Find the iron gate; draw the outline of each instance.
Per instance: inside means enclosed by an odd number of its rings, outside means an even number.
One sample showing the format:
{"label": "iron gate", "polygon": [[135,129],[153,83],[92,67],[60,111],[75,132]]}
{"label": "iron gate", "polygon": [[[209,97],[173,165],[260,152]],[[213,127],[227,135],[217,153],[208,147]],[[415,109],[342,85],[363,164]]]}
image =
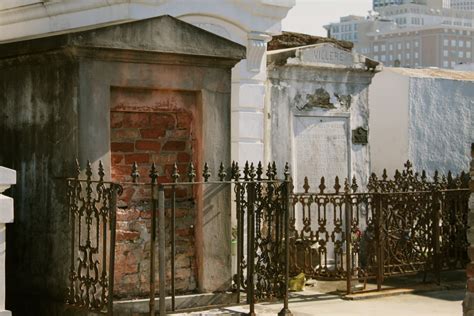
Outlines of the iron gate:
{"label": "iron gate", "polygon": [[[245,302],[250,305],[250,314],[254,314],[254,306],[256,302],[274,298],[284,298],[283,315],[288,314],[289,242],[288,234],[289,230],[289,201],[290,179],[289,168],[287,164],[282,178],[278,179],[275,162],[264,169],[262,165],[247,164],[242,168],[235,162],[228,169],[221,164],[214,181],[207,163],[199,174],[191,163],[187,168],[185,177],[180,175],[181,171],[176,163],[168,176],[163,177],[160,184],[157,168],[154,163],[149,167],[148,177],[141,177],[138,166],[134,163],[130,171],[130,181],[118,184],[106,181],[103,165],[99,162],[97,175],[93,175],[93,169],[88,161],[83,177],[79,166],[75,177],[68,179],[68,211],[72,230],[71,243],[70,284],[67,295],[67,303],[81,309],[102,313],[113,314],[117,198],[131,187],[144,192],[151,212],[149,257],[139,260],[149,260],[149,313],[154,316],[156,310],[155,299],[158,291],[160,315],[170,311],[177,311],[175,278],[176,274],[176,212],[184,204],[201,199],[206,187],[219,186],[234,191],[237,222],[237,271],[230,289],[237,293],[237,299],[233,304],[241,304],[241,291],[245,292]],[[171,298],[171,305],[167,308],[165,298],[168,294]],[[169,271],[171,277],[167,279],[167,271],[166,262],[170,262]],[[159,276],[155,275],[158,266]],[[155,290],[159,282],[159,291]],[[179,194],[186,191],[185,196]],[[144,178],[149,180],[140,182]]]}

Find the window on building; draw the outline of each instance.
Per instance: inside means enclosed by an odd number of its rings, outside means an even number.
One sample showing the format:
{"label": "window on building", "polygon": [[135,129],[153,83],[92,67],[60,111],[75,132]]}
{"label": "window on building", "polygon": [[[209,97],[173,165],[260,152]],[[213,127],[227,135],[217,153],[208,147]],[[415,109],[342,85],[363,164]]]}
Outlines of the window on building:
{"label": "window on building", "polygon": [[402,49],[402,44],[401,43],[397,43],[397,47],[399,51],[400,50]]}
{"label": "window on building", "polygon": [[374,60],[378,61],[379,59],[378,55],[374,55],[374,58],[373,56]]}
{"label": "window on building", "polygon": [[384,62],[386,61],[386,55],[381,55],[381,61]]}
{"label": "window on building", "polygon": [[458,44],[460,48],[461,47],[464,47],[464,41],[463,40],[459,40]]}
{"label": "window on building", "polygon": [[393,55],[389,55],[389,61],[393,61]]}
{"label": "window on building", "polygon": [[443,61],[443,67],[447,68],[449,65],[448,61]]}
{"label": "window on building", "polygon": [[373,50],[374,52],[378,52],[379,48],[378,45],[374,45]]}
{"label": "window on building", "polygon": [[381,51],[384,52],[386,51],[386,46],[387,45],[383,44],[381,46]]}
{"label": "window on building", "polygon": [[455,62],[453,61],[451,61],[451,68],[454,68],[455,64]]}
{"label": "window on building", "polygon": [[448,57],[448,52],[449,51],[445,50],[444,49],[443,54],[444,57]]}
{"label": "window on building", "polygon": [[471,48],[471,41],[466,41],[466,46],[467,48]]}
{"label": "window on building", "polygon": [[444,43],[443,41],[444,46],[448,46],[449,42],[448,39],[444,39]]}
{"label": "window on building", "polygon": [[392,51],[393,49],[393,44],[389,44],[389,50]]}
{"label": "window on building", "polygon": [[406,59],[410,59],[410,53],[406,53]]}
{"label": "window on building", "polygon": [[456,40],[451,40],[451,46],[454,47],[456,46]]}
{"label": "window on building", "polygon": [[418,52],[415,52],[414,54],[414,58],[417,59],[419,58],[419,56]]}
{"label": "window on building", "polygon": [[419,42],[418,41],[414,41],[414,45],[417,49],[419,46]]}
{"label": "window on building", "polygon": [[464,58],[464,52],[463,51],[459,51],[458,53],[458,57],[460,58]]}
{"label": "window on building", "polygon": [[466,58],[471,58],[471,52],[466,52]]}
{"label": "window on building", "polygon": [[410,49],[410,42],[406,42],[406,49]]}

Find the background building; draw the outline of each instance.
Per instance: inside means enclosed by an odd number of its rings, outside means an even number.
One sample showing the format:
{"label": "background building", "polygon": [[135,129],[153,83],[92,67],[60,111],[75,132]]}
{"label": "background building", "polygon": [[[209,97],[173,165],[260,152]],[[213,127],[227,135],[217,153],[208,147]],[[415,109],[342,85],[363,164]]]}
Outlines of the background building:
{"label": "background building", "polygon": [[450,6],[452,9],[467,10],[474,10],[474,0],[450,0]]}
{"label": "background building", "polygon": [[355,51],[381,62],[388,66],[453,68],[459,64],[469,64],[474,62],[472,43],[474,39],[474,11],[443,8],[451,4],[444,1],[415,1],[417,2],[396,5],[380,6],[377,13],[371,13],[368,17],[352,16],[342,17],[338,23],[332,23],[324,27],[328,30],[329,37],[353,42]]}

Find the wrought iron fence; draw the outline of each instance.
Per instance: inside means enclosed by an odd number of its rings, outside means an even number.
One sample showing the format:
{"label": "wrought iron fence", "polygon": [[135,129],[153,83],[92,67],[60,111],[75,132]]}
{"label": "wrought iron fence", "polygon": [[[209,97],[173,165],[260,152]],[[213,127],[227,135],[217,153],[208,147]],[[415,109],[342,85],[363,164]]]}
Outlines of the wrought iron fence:
{"label": "wrought iron fence", "polygon": [[[242,169],[236,162],[227,168],[221,163],[214,179],[207,164],[198,172],[191,163],[186,169],[176,164],[166,174],[159,176],[156,164],[150,165],[146,176],[141,178],[137,164],[133,164],[128,182],[114,183],[107,180],[103,165],[99,162],[97,175],[93,175],[91,164],[86,165],[85,174],[81,175],[79,165],[75,177],[68,180],[68,209],[71,226],[71,249],[68,303],[77,307],[98,312],[112,314],[114,294],[114,269],[116,265],[116,223],[118,196],[124,198],[131,187],[139,194],[142,204],[140,211],[150,213],[145,217],[150,236],[147,252],[137,258],[141,262],[149,260],[147,291],[150,315],[155,315],[155,297],[159,292],[159,314],[166,314],[165,296],[171,296],[170,311],[177,311],[176,293],[181,290],[176,284],[176,238],[180,220],[175,217],[179,210],[198,207],[205,187],[216,185],[228,190],[227,199],[233,190],[237,221],[237,273],[233,277],[232,290],[238,294],[235,303],[241,303],[240,292],[245,292],[251,315],[256,302],[277,297],[284,298],[283,314],[288,313],[288,277],[302,272],[315,279],[346,280],[348,294],[353,291],[353,283],[373,279],[377,279],[377,289],[381,288],[384,278],[421,272],[433,272],[439,282],[440,270],[462,268],[467,260],[466,250],[467,206],[469,195],[467,175],[440,177],[437,172],[430,181],[424,172],[420,175],[414,173],[409,161],[402,172],[396,172],[393,179],[389,179],[385,170],[380,179],[371,175],[366,192],[360,192],[355,178],[341,182],[336,176],[332,189],[328,188],[326,180],[322,178],[316,191],[312,191],[306,178],[302,192],[294,192],[287,164],[280,179],[274,163],[265,168],[261,165],[246,164]],[[119,211],[125,214],[130,211],[125,208]]]}
{"label": "wrought iron fence", "polygon": [[92,165],[88,162],[85,169],[85,177],[81,178],[81,170],[78,165],[75,178],[67,179],[67,207],[70,218],[71,237],[70,242],[71,255],[70,262],[68,291],[66,295],[67,303],[76,307],[98,312],[111,314],[113,300],[115,248],[116,216],[115,212],[117,197],[122,191],[121,185],[104,181],[105,172],[102,163],[99,164],[97,175],[93,175]]}
{"label": "wrought iron fence", "polygon": [[384,278],[421,272],[433,272],[439,282],[440,271],[450,269],[463,268],[467,260],[467,242],[466,237],[469,191],[467,187],[469,179],[464,173],[454,178],[449,174],[440,178],[437,171],[432,180],[428,180],[425,172],[419,175],[412,170],[411,162],[407,162],[402,172],[396,171],[393,179],[389,179],[385,170],[380,180],[373,173],[368,184],[368,192],[359,193],[355,177],[350,183],[346,178],[342,186],[336,176],[334,183],[333,190],[327,191],[326,182],[322,177],[317,192],[311,192],[306,178],[302,193],[292,193],[291,197],[292,201],[290,227],[290,267],[292,275],[303,272],[310,277],[318,279],[347,279],[347,294],[353,291],[352,282],[363,280],[365,285],[368,279],[377,279],[377,289],[381,288]]}
{"label": "wrought iron fence", "polygon": [[[148,175],[142,178],[135,162],[131,168],[130,181],[117,184],[104,181],[105,171],[100,161],[97,180],[93,178],[91,163],[86,164],[86,179],[81,179],[79,171],[76,177],[68,180],[68,210],[71,215],[72,238],[71,243],[71,284],[67,303],[83,309],[111,314],[113,310],[116,218],[118,197],[132,187],[138,192],[146,192],[139,197],[148,201],[141,211],[151,208],[149,256],[144,254],[140,261],[149,260],[149,313],[154,316],[156,311],[155,300],[159,294],[159,314],[163,315],[167,313],[166,297],[170,296],[171,304],[167,311],[178,311],[176,303],[176,212],[184,205],[198,205],[205,187],[217,185],[235,193],[235,205],[237,220],[237,274],[229,278],[229,289],[237,293],[237,299],[234,303],[242,304],[240,292],[245,292],[246,303],[250,305],[250,314],[254,313],[254,306],[256,302],[277,297],[284,299],[283,313],[288,313],[289,243],[288,233],[289,229],[289,192],[290,182],[289,165],[285,167],[282,178],[278,178],[275,162],[264,169],[262,165],[247,164],[241,169],[236,162],[227,168],[221,164],[214,180],[207,163],[199,174],[191,162],[184,175],[176,163],[168,176],[164,176],[160,183],[156,164],[151,164]],[[86,241],[81,238],[83,230],[87,232]],[[91,235],[98,240],[92,243]],[[156,278],[157,267],[159,272]]]}

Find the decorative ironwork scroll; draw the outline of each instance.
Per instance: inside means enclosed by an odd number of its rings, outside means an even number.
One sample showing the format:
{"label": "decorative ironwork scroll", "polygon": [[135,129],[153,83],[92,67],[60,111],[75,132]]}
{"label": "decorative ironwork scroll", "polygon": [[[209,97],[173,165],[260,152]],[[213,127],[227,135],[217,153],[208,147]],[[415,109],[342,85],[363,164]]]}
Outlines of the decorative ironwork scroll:
{"label": "decorative ironwork scroll", "polygon": [[291,202],[290,240],[291,244],[290,267],[292,276],[304,271],[306,276],[319,279],[347,279],[347,293],[352,291],[351,280],[378,279],[378,289],[385,277],[423,272],[434,272],[439,282],[439,271],[444,270],[462,268],[467,261],[467,242],[466,238],[468,201],[469,197],[468,177],[464,172],[454,178],[450,172],[447,176],[440,176],[437,171],[430,180],[424,171],[420,174],[414,172],[412,164],[407,160],[404,170],[395,172],[394,178],[389,179],[385,170],[380,178],[374,174],[370,177],[366,193],[359,193],[355,177],[350,182],[347,178],[342,186],[337,176],[334,180],[332,189],[323,176],[316,190],[311,190],[308,179],[304,178],[303,192],[291,193]]}
{"label": "decorative ironwork scroll", "polygon": [[67,208],[69,213],[71,231],[69,284],[67,296],[67,303],[90,311],[105,313],[112,313],[112,307],[115,234],[115,208],[117,196],[121,194],[121,189],[119,185],[104,181],[105,172],[101,161],[99,165],[97,175],[99,179],[94,179],[91,165],[88,161],[85,170],[85,178],[80,178],[81,170],[79,164],[77,166],[76,177],[67,180],[68,188],[67,194],[68,200]]}

